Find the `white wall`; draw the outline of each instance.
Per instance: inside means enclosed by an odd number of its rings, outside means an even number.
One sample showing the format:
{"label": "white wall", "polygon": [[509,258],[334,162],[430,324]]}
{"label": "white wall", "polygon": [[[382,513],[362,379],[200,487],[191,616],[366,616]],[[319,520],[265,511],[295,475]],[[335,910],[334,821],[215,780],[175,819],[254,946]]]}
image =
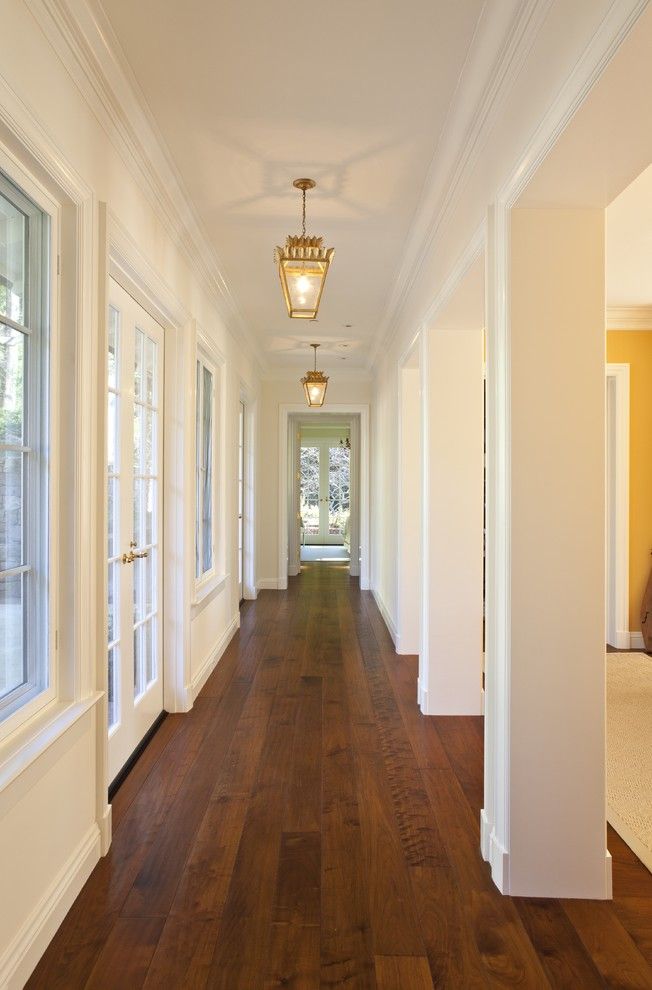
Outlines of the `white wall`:
{"label": "white wall", "polygon": [[[503,43],[501,18],[512,16],[508,6],[493,10],[481,27],[459,86],[457,111],[450,117],[450,127],[434,161],[431,182],[415,215],[412,239],[408,239],[399,285],[389,298],[385,338],[381,338],[373,371],[372,492],[384,491],[372,517],[372,586],[385,604],[393,623],[397,622],[396,557],[390,542],[397,510],[396,483],[398,464],[396,425],[398,421],[398,363],[424,322],[433,326],[438,309],[444,306],[452,291],[451,280],[465,277],[465,255],[485,224],[488,209],[519,160],[539,122],[553,102],[611,6],[610,0],[582,0],[569,6],[565,0],[554,0],[549,4],[538,4],[531,19],[509,38],[506,70],[489,96],[486,77],[477,67],[493,46],[497,67]],[[529,17],[533,10],[521,4],[512,6]]]}
{"label": "white wall", "polygon": [[483,330],[434,330],[427,331],[426,398],[427,432],[428,438],[426,528],[424,543],[426,558],[426,625],[419,675],[419,703],[424,714],[449,715],[476,715],[481,713],[482,665],[483,577]]}
{"label": "white wall", "polygon": [[[497,533],[509,541],[509,572],[504,577],[509,604],[507,638],[509,688],[506,696],[496,683],[505,658],[494,651],[492,634],[487,639],[488,694],[496,692],[508,727],[500,743],[508,745],[508,758],[501,771],[509,774],[509,787],[497,791],[496,836],[510,864],[501,889],[514,895],[610,897],[610,879],[606,848],[605,797],[605,560],[605,473],[604,210],[512,210],[509,285],[510,323],[511,409],[506,423],[510,444],[509,510],[497,518]],[[491,369],[498,341],[491,330],[488,340],[487,366]]]}
{"label": "white wall", "polygon": [[[227,632],[237,606],[235,494],[236,490],[237,404],[242,381],[254,398],[258,390],[257,365],[230,312],[209,281],[188,236],[158,198],[106,111],[89,105],[34,18],[43,11],[37,2],[30,7],[21,0],[8,0],[2,5],[2,35],[15,41],[4,54],[0,71],[0,105],[9,112],[0,116],[0,140],[30,167],[31,158],[8,125],[11,118],[25,122],[33,139],[35,155],[41,146],[92,196],[90,237],[83,262],[94,275],[92,304],[94,324],[79,328],[88,339],[103,327],[101,286],[107,272],[94,268],[102,257],[99,206],[102,201],[136,252],[142,256],[191,320],[195,320],[223,356],[226,411],[222,427],[223,461],[224,557],[228,577],[222,588],[193,611],[190,638],[190,669],[193,677]],[[2,886],[0,902],[0,983],[20,987],[99,854],[101,830],[106,837],[106,822],[99,817],[104,803],[101,752],[105,737],[104,709],[94,691],[103,686],[100,674],[104,666],[101,594],[91,596],[98,633],[98,653],[80,658],[78,700],[90,709],[59,735],[53,726],[54,741],[37,749],[28,767],[11,740],[0,749],[0,847]],[[77,407],[78,420],[97,425],[103,422],[104,383],[96,366],[95,376],[85,383],[83,404]],[[75,245],[64,245],[62,268],[64,281],[76,269]],[[99,426],[92,440],[98,479],[102,470],[103,435]],[[105,568],[100,558],[90,586],[101,590]],[[188,450],[193,443],[194,422],[186,422],[184,441]],[[99,516],[102,501],[94,507]]]}
{"label": "white wall", "polygon": [[[303,389],[300,383],[301,372],[295,378],[265,379],[262,383],[260,400],[258,469],[260,480],[258,511],[258,540],[257,573],[260,586],[264,588],[277,587],[279,554],[278,537],[278,517],[279,450],[278,445],[280,404],[304,402]],[[331,377],[328,386],[326,400],[323,410],[324,415],[328,415],[329,404],[364,404],[370,402],[371,384],[366,377],[338,377],[336,371],[325,370]],[[372,486],[371,498],[372,512],[376,500]]]}

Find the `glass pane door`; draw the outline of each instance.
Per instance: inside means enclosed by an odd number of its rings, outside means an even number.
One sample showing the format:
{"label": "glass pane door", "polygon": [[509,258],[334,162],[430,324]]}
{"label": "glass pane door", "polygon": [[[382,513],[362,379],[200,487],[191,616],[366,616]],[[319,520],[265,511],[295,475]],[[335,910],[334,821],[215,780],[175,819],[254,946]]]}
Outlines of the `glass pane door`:
{"label": "glass pane door", "polygon": [[239,592],[239,601],[243,601],[244,593],[243,575],[244,565],[244,539],[243,535],[244,525],[244,497],[245,475],[245,404],[240,401],[239,410],[239,436],[238,459],[238,570]]}
{"label": "glass pane door", "polygon": [[346,447],[338,444],[330,446],[329,451],[328,530],[328,535],[343,538],[348,535],[350,507],[350,450]]}
{"label": "glass pane door", "polygon": [[108,325],[107,491],[108,607],[108,693],[109,779],[114,779],[163,709],[162,646],[162,580],[161,559],[162,531],[162,431],[163,329],[122,288],[112,281]]}
{"label": "glass pane door", "polygon": [[320,533],[320,448],[316,446],[302,446],[300,454],[300,501],[301,535],[305,542],[314,542]]}
{"label": "glass pane door", "polygon": [[300,476],[300,510],[302,543],[315,545],[341,545],[348,541],[350,505],[350,449],[338,442],[318,439],[314,443],[301,445]]}

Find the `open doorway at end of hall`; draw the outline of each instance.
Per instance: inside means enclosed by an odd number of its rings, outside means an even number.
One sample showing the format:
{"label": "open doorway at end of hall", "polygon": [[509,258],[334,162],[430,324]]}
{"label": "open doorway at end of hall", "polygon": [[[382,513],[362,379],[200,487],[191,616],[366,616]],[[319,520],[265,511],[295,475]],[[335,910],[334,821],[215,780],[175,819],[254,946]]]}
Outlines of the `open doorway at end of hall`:
{"label": "open doorway at end of hall", "polygon": [[316,423],[314,416],[309,422],[297,421],[293,432],[296,443],[294,454],[294,501],[297,507],[294,517],[296,521],[296,574],[307,568],[323,565],[349,569],[352,575],[357,573],[356,563],[359,558],[357,548],[357,516],[354,486],[356,473],[353,437],[354,431],[351,418],[325,418]]}

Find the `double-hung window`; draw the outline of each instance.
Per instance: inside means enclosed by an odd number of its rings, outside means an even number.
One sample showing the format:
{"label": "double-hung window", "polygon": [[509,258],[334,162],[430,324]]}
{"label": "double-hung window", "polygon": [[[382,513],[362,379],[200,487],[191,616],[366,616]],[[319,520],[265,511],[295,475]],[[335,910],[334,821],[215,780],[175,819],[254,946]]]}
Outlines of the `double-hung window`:
{"label": "double-hung window", "polygon": [[0,172],[0,722],[47,690],[51,681],[49,641],[48,517],[49,295],[49,217]]}
{"label": "double-hung window", "polygon": [[214,366],[199,356],[196,365],[196,562],[195,575],[197,584],[205,580],[215,571],[215,522],[214,518],[215,484],[215,454],[214,445],[215,423],[215,389],[216,378]]}

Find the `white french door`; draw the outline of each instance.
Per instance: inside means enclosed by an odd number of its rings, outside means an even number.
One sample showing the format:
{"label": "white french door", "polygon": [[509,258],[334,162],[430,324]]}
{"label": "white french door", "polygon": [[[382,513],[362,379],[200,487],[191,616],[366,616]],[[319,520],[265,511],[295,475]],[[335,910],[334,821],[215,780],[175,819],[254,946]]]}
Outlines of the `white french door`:
{"label": "white french door", "polygon": [[108,694],[109,780],[113,781],[163,710],[162,627],[162,530],[164,331],[125,290],[111,278],[109,300],[108,406],[107,415],[108,485]]}
{"label": "white french door", "polygon": [[315,440],[302,443],[300,454],[300,514],[303,527],[303,538],[305,543],[311,545],[341,545],[347,541],[350,510],[350,450],[336,442]]}
{"label": "white french door", "polygon": [[244,512],[245,480],[245,404],[241,401],[239,407],[239,436],[238,459],[238,570],[239,592],[239,601],[242,602],[244,595]]}

